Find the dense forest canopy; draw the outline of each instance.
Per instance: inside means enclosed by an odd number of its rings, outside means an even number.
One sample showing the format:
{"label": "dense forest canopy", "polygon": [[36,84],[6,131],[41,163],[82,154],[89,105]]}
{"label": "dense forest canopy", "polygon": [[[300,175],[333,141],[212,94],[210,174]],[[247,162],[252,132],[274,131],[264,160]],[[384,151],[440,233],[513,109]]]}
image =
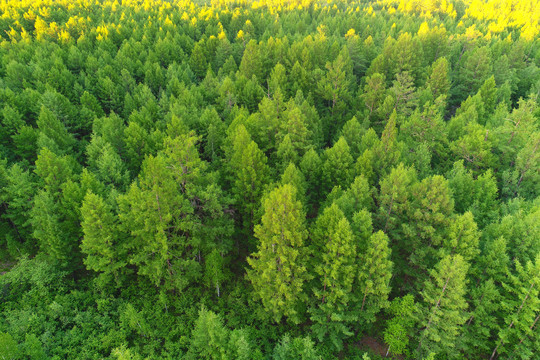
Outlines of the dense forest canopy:
{"label": "dense forest canopy", "polygon": [[539,0],[288,1],[81,0],[0,0],[0,359],[378,359],[539,359],[540,345],[540,6]]}

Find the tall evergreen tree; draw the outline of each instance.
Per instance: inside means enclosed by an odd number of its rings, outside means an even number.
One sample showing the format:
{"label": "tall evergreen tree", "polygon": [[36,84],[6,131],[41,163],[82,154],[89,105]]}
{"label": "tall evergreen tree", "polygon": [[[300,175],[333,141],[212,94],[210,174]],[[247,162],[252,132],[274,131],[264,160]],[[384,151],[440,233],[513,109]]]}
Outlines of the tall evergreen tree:
{"label": "tall evergreen tree", "polygon": [[461,326],[467,319],[467,304],[465,300],[466,288],[466,274],[469,266],[460,255],[446,255],[430,273],[430,279],[426,281],[424,289],[421,293],[422,299],[419,311],[419,323],[422,330],[419,335],[419,342],[416,352],[417,357],[426,356],[431,353],[448,358],[457,358],[459,354],[454,350]]}
{"label": "tall evergreen tree", "polygon": [[320,341],[327,337],[338,350],[342,349],[344,339],[352,335],[351,327],[357,319],[356,313],[350,305],[355,299],[352,289],[355,276],[358,271],[356,260],[357,253],[352,230],[348,221],[334,202],[318,217],[311,235],[313,257],[311,266],[314,279],[313,291],[314,295],[314,301],[310,311],[313,323],[312,329]]}
{"label": "tall evergreen tree", "polygon": [[247,276],[254,288],[254,296],[262,301],[263,307],[274,321],[279,322],[284,316],[294,323],[299,323],[303,315],[301,309],[302,302],[306,300],[305,282],[308,277],[306,270],[306,252],[304,245],[307,235],[303,206],[296,198],[296,190],[291,184],[285,184],[272,191],[265,197],[263,206],[264,212],[260,224],[255,227],[255,236],[259,241],[257,252],[247,259],[250,266]]}
{"label": "tall evergreen tree", "polygon": [[254,224],[258,216],[259,203],[264,190],[264,187],[268,180],[267,178],[269,169],[266,163],[266,157],[258,147],[256,143],[252,141],[244,126],[240,125],[235,131],[233,135],[233,147],[230,159],[230,170],[233,180],[233,193],[235,197],[235,201],[241,213],[244,226],[247,229],[253,229]]}
{"label": "tall evergreen tree", "polygon": [[375,321],[378,313],[389,305],[388,298],[390,291],[390,280],[392,277],[392,269],[393,265],[390,259],[391,252],[388,237],[380,230],[370,236],[365,252],[359,256],[360,267],[358,277],[358,287],[357,292],[359,296],[360,309],[360,317],[363,324],[360,326],[365,326]]}
{"label": "tall evergreen tree", "polygon": [[325,188],[328,192],[334,186],[339,185],[343,187],[348,187],[349,183],[352,179],[351,179],[353,159],[351,155],[350,150],[345,138],[341,137],[334,145],[333,147],[325,150],[324,157],[324,162],[322,165],[322,180]]}
{"label": "tall evergreen tree", "polygon": [[123,268],[126,264],[126,255],[124,251],[124,245],[120,241],[117,220],[111,209],[100,196],[89,192],[85,197],[81,209],[82,220],[81,225],[84,235],[81,244],[81,251],[88,256],[83,260],[87,268],[103,274],[105,277],[118,276],[119,270]]}

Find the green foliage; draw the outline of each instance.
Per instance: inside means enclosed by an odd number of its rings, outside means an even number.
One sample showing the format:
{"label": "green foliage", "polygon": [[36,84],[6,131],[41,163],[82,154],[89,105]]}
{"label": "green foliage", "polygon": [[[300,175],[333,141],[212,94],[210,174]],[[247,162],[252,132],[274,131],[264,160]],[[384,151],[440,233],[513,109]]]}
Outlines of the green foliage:
{"label": "green foliage", "polygon": [[0,301],[0,359],[262,359],[381,358],[385,356],[425,359],[532,359],[540,350],[538,311],[538,254],[540,250],[540,47],[540,16],[535,1],[372,1],[166,1],[7,1],[0,3]]}
{"label": "green foliage", "polygon": [[388,311],[393,317],[388,321],[387,326],[384,332],[384,339],[388,346],[388,352],[399,355],[404,353],[407,349],[414,324],[414,314],[416,310],[416,307],[413,296],[409,294],[401,298],[395,298],[390,305]]}
{"label": "green foliage", "polygon": [[390,259],[390,254],[389,241],[387,236],[381,230],[371,235],[367,244],[365,253],[361,254],[359,258],[360,264],[358,276],[359,284],[358,294],[362,297],[360,312],[360,317],[362,321],[368,324],[374,322],[379,311],[388,306],[388,296],[390,292],[390,288],[389,284],[392,276],[392,269],[393,265]]}
{"label": "green foliage", "polygon": [[272,359],[277,360],[295,359],[308,360],[318,360],[322,358],[317,355],[314,345],[313,341],[309,337],[301,338],[295,338],[291,339],[290,335],[285,335],[281,340],[276,346],[273,352]]}
{"label": "green foliage", "polygon": [[352,231],[349,223],[342,212],[335,203],[325,209],[322,214],[318,217],[311,234],[310,239],[312,243],[311,252],[313,256],[313,285],[314,303],[310,310],[314,334],[321,340],[328,337],[337,350],[341,350],[343,339],[352,335],[351,326],[358,319],[356,313],[349,305],[356,300],[353,291],[353,284],[355,276],[358,272],[358,266],[356,262],[357,252]]}
{"label": "green foliage", "polygon": [[467,320],[465,295],[466,289],[466,276],[468,265],[461,255],[446,255],[430,273],[430,279],[426,281],[424,288],[421,292],[422,302],[419,308],[418,321],[422,330],[419,336],[419,343],[415,353],[421,357],[432,353],[450,358],[459,355],[454,350],[461,325]]}
{"label": "green foliage", "polygon": [[302,315],[300,311],[302,302],[306,296],[304,288],[304,283],[307,278],[306,267],[306,252],[303,245],[307,237],[307,232],[305,228],[305,215],[303,211],[303,206],[296,198],[296,189],[293,185],[285,184],[269,193],[264,200],[264,212],[260,224],[255,227],[255,237],[259,240],[258,249],[248,261],[252,269],[248,270],[248,277],[254,288],[254,295],[262,301],[264,307],[274,321],[279,322],[284,316],[294,323],[299,323]]}
{"label": "green foliage", "polygon": [[3,358],[9,360],[16,360],[21,358],[21,353],[18,347],[18,344],[13,340],[12,336],[8,333],[0,333],[0,352]]}

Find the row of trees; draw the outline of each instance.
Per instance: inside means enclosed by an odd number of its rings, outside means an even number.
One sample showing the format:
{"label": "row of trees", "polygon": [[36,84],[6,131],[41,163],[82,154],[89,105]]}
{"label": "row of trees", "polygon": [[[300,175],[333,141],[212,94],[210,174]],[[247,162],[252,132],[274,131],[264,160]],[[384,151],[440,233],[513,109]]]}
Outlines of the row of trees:
{"label": "row of trees", "polygon": [[[324,4],[308,2],[228,3],[196,4],[177,1],[51,3],[36,1],[1,4],[0,89],[0,234],[0,348],[8,358],[68,358],[307,359],[393,355],[419,359],[533,358],[539,350],[540,228],[540,51],[534,25],[519,19],[529,5],[522,1],[499,17],[479,15],[477,2],[414,3],[340,1]],[[385,350],[362,347],[368,337]]]}

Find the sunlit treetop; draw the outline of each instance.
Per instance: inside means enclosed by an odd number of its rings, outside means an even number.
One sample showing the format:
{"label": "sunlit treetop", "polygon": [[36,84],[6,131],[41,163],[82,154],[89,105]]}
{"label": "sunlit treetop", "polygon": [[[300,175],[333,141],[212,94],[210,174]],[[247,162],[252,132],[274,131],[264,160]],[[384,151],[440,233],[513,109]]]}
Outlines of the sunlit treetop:
{"label": "sunlit treetop", "polygon": [[[426,19],[426,26],[430,27],[441,25],[457,24],[457,32],[467,30],[474,25],[482,38],[489,40],[494,37],[505,38],[510,34],[525,41],[532,41],[538,38],[540,31],[540,2],[536,0],[497,0],[493,1],[479,0],[381,0],[377,1],[333,0],[322,2],[311,0],[262,0],[258,1],[238,0],[221,0],[199,1],[175,0],[168,1],[158,0],[104,0],[24,0],[18,1],[0,0],[0,29],[3,40],[9,42],[18,42],[32,35],[37,40],[50,40],[65,44],[78,39],[83,34],[99,41],[106,39],[114,32],[121,34],[136,25],[123,30],[117,28],[131,23],[143,13],[147,17],[146,28],[152,24],[160,24],[162,32],[186,22],[195,31],[203,32],[208,24],[228,18],[232,12],[232,19],[253,20],[262,17],[262,11],[277,15],[296,11],[299,17],[307,10],[336,14],[345,13],[349,16],[363,16],[368,15],[377,18],[382,17],[391,23],[401,18],[418,17]],[[214,36],[224,38],[220,31]],[[393,31],[401,32],[399,28]]]}

